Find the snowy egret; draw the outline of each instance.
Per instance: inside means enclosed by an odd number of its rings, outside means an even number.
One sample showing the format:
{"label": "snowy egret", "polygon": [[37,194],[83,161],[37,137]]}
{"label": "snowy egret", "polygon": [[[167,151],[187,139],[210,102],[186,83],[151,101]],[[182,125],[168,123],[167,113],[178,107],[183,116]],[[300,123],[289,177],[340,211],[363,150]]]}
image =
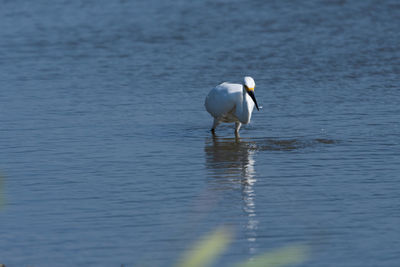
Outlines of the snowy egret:
{"label": "snowy egret", "polygon": [[245,76],[242,84],[236,84],[225,82],[217,86],[210,91],[205,100],[205,108],[214,118],[213,125],[211,131],[214,133],[217,126],[220,122],[230,123],[235,122],[235,132],[237,135],[242,124],[246,124],[250,122],[251,117],[254,106],[259,110],[257,102],[254,93],[255,83],[252,77]]}

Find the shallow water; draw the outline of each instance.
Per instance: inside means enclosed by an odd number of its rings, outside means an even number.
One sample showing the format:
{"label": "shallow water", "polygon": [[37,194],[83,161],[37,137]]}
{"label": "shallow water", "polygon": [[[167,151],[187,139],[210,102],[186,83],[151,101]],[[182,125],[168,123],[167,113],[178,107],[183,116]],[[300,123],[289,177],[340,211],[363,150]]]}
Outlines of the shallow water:
{"label": "shallow water", "polygon": [[[400,258],[399,231],[400,115],[400,5],[395,1],[176,1],[151,1],[54,1],[2,1],[0,51],[0,149],[0,263],[12,266],[172,266],[193,242],[221,225],[229,225],[235,231],[235,240],[215,265],[229,266],[275,248],[297,243],[311,244],[313,252],[304,266],[397,266]],[[222,125],[213,137],[209,131],[212,121],[203,106],[205,96],[212,87],[224,81],[239,82],[245,74],[255,78],[257,102],[264,108],[254,112],[251,124],[242,127],[240,138],[235,138],[232,125]]]}

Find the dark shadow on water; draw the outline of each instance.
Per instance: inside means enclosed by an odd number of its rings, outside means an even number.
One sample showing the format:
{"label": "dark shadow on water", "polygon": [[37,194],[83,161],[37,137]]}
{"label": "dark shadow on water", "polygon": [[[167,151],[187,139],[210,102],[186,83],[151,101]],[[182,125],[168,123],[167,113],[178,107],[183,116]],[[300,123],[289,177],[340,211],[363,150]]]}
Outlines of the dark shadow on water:
{"label": "dark shadow on water", "polygon": [[329,139],[315,138],[317,139],[283,139],[261,138],[255,138],[248,141],[256,144],[256,149],[262,151],[288,151],[302,149],[312,147],[323,144],[332,144],[336,143],[336,141]]}
{"label": "dark shadow on water", "polygon": [[223,161],[225,156],[227,160],[231,157],[235,157],[239,160],[241,152],[245,155],[250,151],[292,151],[327,144],[334,144],[339,142],[331,139],[317,138],[312,139],[302,138],[287,139],[271,138],[242,138],[238,136],[232,138],[220,137],[213,135],[210,138],[206,139],[206,144],[205,148],[206,152],[213,152],[213,157],[216,162]]}
{"label": "dark shadow on water", "polygon": [[337,141],[329,139],[317,138],[312,139],[308,138],[278,139],[280,138],[242,138],[238,136],[229,138],[221,137],[213,134],[208,138],[206,138],[205,145],[206,168],[209,170],[209,174],[215,178],[224,178],[219,182],[237,182],[247,184],[251,184],[254,178],[255,172],[255,153],[264,151],[279,152],[284,152],[297,151],[308,148],[314,148],[319,146],[335,144]]}

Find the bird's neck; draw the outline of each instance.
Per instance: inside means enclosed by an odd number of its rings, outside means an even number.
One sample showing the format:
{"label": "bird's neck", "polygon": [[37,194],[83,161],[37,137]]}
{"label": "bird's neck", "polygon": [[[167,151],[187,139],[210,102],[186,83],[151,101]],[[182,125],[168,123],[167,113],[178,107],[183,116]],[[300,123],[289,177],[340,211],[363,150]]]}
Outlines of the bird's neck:
{"label": "bird's neck", "polygon": [[237,110],[237,116],[240,122],[246,124],[250,122],[252,110],[253,106],[249,103],[246,90],[244,86],[242,86],[242,104],[241,102]]}

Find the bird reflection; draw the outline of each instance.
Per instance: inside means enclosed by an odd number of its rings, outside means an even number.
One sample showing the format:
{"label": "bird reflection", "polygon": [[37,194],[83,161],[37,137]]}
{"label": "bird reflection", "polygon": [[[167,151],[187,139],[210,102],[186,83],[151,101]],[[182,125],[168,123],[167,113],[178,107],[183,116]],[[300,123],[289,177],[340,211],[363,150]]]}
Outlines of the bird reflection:
{"label": "bird reflection", "polygon": [[206,140],[205,150],[206,154],[206,166],[212,179],[212,182],[217,183],[216,189],[240,188],[243,202],[242,208],[247,218],[246,233],[246,237],[249,245],[249,249],[251,254],[255,253],[255,244],[257,237],[257,228],[258,222],[256,214],[256,210],[255,199],[256,195],[254,190],[254,186],[256,182],[256,178],[254,154],[256,153],[257,147],[255,141],[245,141],[238,136],[234,138],[220,138],[215,135],[210,139]]}
{"label": "bird reflection", "polygon": [[255,181],[255,173],[254,164],[255,162],[253,156],[256,149],[256,144],[248,141],[243,141],[237,136],[234,138],[220,138],[213,134],[211,141],[209,138],[206,142],[206,148],[205,146],[207,168],[211,171],[211,175],[219,180],[219,182],[240,182],[246,184],[253,185]]}

